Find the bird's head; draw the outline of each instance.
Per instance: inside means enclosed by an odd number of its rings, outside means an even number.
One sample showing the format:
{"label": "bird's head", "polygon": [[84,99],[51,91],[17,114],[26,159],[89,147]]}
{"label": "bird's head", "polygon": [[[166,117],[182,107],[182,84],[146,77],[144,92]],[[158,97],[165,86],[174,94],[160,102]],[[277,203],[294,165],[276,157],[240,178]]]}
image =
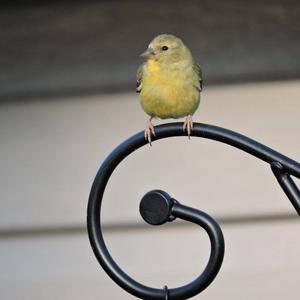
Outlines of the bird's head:
{"label": "bird's head", "polygon": [[178,62],[182,62],[186,60],[191,60],[192,58],[191,54],[189,50],[182,41],[182,40],[173,35],[167,34],[162,34],[154,38],[150,43],[147,50],[140,55],[147,60],[153,60],[157,61],[161,63],[166,63],[170,64]]}

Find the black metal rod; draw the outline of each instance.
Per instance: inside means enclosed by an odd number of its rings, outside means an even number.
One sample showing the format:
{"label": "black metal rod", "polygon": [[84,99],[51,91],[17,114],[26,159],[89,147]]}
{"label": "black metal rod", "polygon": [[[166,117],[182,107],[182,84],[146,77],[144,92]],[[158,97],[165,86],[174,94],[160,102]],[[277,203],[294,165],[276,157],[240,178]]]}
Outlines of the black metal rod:
{"label": "black metal rod", "polygon": [[206,231],[209,236],[211,245],[211,252],[209,260],[206,267],[202,273],[193,281],[187,285],[172,289],[169,290],[169,299],[187,299],[192,297],[196,295],[202,291],[209,286],[214,279],[218,273],[222,264],[224,255],[225,247],[223,235],[221,229],[214,219],[207,214],[201,211],[182,205],[176,201],[172,207],[172,214],[174,217],[182,219],[200,225]]}
{"label": "black metal rod", "polygon": [[289,199],[297,212],[300,217],[300,192],[298,188],[288,173],[286,173],[284,169],[280,163],[276,162],[275,162],[271,164],[271,166],[272,170],[278,182]]}
{"label": "black metal rod", "polygon": [[[87,217],[87,224],[89,237],[92,248],[100,264],[110,277],[123,288],[137,297],[144,299],[164,299],[165,293],[163,289],[157,289],[148,287],[141,284],[132,279],[124,272],[120,268],[113,260],[108,251],[103,238],[101,227],[101,206],[106,185],[112,173],[119,163],[130,154],[147,143],[144,137],[144,132],[142,131],[129,138],[117,147],[105,160],[101,166],[95,178],[91,191],[88,204]],[[194,128],[191,135],[219,141],[240,149],[270,164],[277,161],[287,173],[300,179],[300,164],[293,160],[268,147],[238,133],[219,127],[210,125],[195,123]],[[155,127],[156,136],[153,141],[174,136],[187,136],[183,131],[183,123],[172,123]],[[297,193],[297,187],[290,182],[286,182],[284,186],[289,193]],[[294,205],[297,211],[300,207],[299,203],[293,202]],[[170,290],[170,300],[175,291]]]}
{"label": "black metal rod", "polygon": [[[258,142],[243,135],[233,131],[227,129],[212,125],[197,123],[195,123],[191,136],[195,136],[210,139],[225,143],[248,153],[270,164],[275,161],[279,162],[289,174],[294,176],[300,179],[300,165],[297,161],[293,160],[282,154]],[[170,124],[166,124],[155,127],[156,137],[153,138],[153,142],[158,139],[165,138],[173,136],[184,136],[187,134],[182,131],[182,123],[172,123]]]}

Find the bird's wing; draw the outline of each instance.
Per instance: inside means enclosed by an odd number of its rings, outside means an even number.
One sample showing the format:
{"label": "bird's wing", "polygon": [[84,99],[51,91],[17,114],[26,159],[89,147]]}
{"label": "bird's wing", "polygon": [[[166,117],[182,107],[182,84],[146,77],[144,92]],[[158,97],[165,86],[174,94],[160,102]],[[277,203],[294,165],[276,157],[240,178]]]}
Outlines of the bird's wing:
{"label": "bird's wing", "polygon": [[198,75],[199,79],[199,87],[196,88],[199,88],[200,93],[201,92],[203,88],[202,72],[202,71],[200,67],[197,63],[194,63],[193,68],[196,74]]}
{"label": "bird's wing", "polygon": [[137,72],[136,79],[136,92],[139,93],[141,92],[142,86],[142,82],[143,74],[144,64],[146,63],[144,63],[140,65]]}

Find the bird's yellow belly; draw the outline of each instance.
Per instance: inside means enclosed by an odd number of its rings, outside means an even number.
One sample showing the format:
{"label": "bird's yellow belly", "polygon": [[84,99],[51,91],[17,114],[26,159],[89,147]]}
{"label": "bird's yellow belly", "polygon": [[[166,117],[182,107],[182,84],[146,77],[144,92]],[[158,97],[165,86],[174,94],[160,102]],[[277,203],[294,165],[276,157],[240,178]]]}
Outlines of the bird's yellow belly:
{"label": "bird's yellow belly", "polygon": [[169,78],[162,78],[152,76],[150,79],[144,79],[143,87],[140,96],[141,103],[142,107],[147,114],[154,117],[158,117],[163,119],[168,118],[178,118],[193,114],[199,106],[200,98],[200,93],[192,83],[191,85],[191,81],[187,81],[173,77]]}

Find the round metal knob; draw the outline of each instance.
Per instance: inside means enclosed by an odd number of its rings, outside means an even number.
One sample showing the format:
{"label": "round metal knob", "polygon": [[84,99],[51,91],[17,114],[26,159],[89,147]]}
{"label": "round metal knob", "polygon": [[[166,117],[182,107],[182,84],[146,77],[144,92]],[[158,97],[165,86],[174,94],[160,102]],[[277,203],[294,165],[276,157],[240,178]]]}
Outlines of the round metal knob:
{"label": "round metal knob", "polygon": [[161,190],[154,190],[145,194],[142,199],[140,203],[140,208],[139,206],[140,213],[145,222],[152,225],[159,225],[163,224],[168,221],[175,219],[171,215],[171,210],[173,203],[174,205],[174,200],[170,196],[170,195],[165,192]]}

